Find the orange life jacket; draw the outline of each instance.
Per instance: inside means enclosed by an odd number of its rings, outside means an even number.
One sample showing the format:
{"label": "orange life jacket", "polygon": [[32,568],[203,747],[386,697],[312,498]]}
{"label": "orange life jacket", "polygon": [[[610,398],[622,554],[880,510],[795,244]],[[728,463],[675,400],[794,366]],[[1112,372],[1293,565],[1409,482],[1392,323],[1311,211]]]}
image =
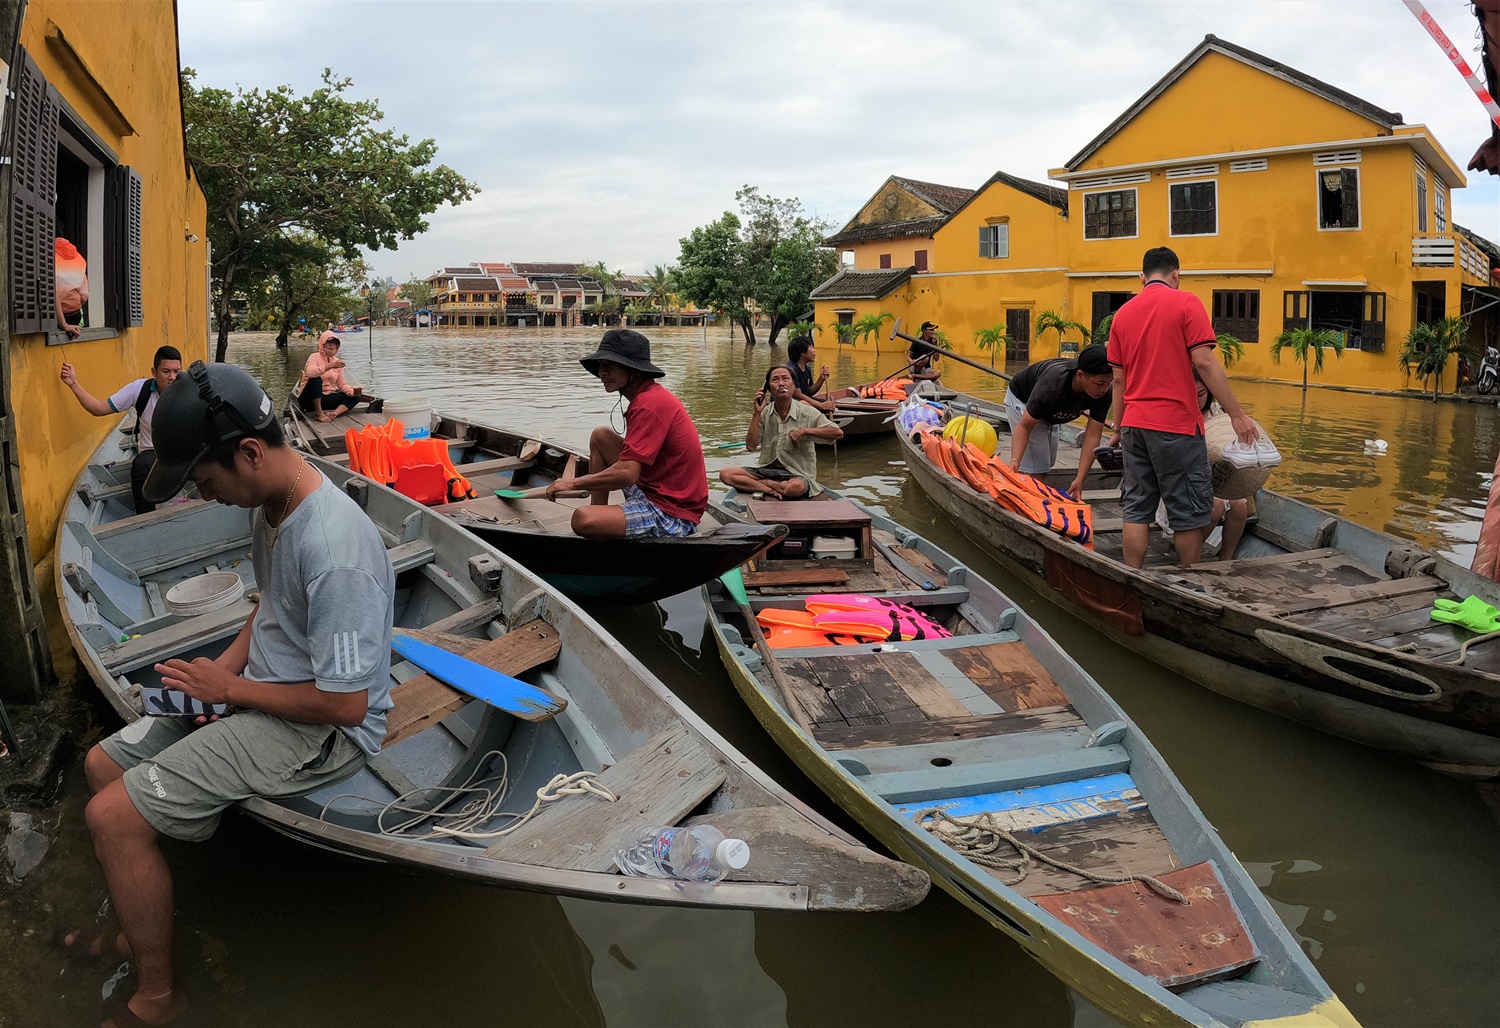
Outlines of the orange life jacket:
{"label": "orange life jacket", "polygon": [[908,397],[907,388],[913,384],[914,380],[910,378],[903,378],[884,381],[860,387],[858,391],[860,397],[895,400],[904,400]]}
{"label": "orange life jacket", "polygon": [[429,438],[406,440],[402,423],[393,419],[381,425],[371,425],[359,430],[348,429],[345,438],[350,470],[394,489],[425,504],[433,505],[475,498],[476,494],[471,484],[453,465],[445,440]]}
{"label": "orange life jacket", "polygon": [[1080,501],[1032,476],[1013,470],[1006,461],[986,454],[977,446],[944,439],[935,432],[923,432],[920,437],[924,455],[945,473],[964,482],[977,491],[989,495],[1001,506],[1065,537],[1075,539],[1089,549],[1093,548],[1092,512],[1089,504]]}

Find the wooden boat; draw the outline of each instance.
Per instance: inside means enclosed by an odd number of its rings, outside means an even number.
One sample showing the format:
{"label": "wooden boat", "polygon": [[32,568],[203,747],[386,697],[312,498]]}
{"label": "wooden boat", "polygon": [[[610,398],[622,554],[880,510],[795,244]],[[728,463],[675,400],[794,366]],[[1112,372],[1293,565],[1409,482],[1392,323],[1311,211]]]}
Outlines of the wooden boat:
{"label": "wooden boat", "polygon": [[[1121,708],[1020,608],[990,584],[925,539],[848,501],[742,505],[733,493],[725,503],[758,518],[794,516],[792,531],[845,531],[859,541],[858,558],[804,567],[766,557],[744,572],[752,609],[801,609],[809,593],[856,593],[911,604],[953,632],[952,637],[890,643],[766,650],[753,648],[747,622],[720,582],[705,586],[713,633],[736,687],[762,724],[811,779],[900,857],[926,868],[936,883],[1018,942],[1030,954],[1110,1015],[1132,1025],[1328,1026],[1356,1024],[1157,752]],[[1023,874],[986,862],[985,846],[965,847],[950,832],[979,831],[985,824],[1027,844],[1040,858]],[[1186,905],[1165,898],[1141,880],[1116,885],[1100,879],[1148,874],[1192,900]],[[977,835],[1002,861],[1017,854],[999,835]],[[785,697],[773,664],[792,695]]]}
{"label": "wooden boat", "polygon": [[[724,525],[708,514],[691,537],[601,541],[582,539],[571,531],[572,512],[588,499],[543,499],[503,500],[495,495],[496,488],[527,489],[548,485],[574,466],[587,467],[587,455],[545,440],[444,415],[432,418],[431,434],[447,440],[455,465],[473,484],[478,498],[432,508],[523,564],[573,599],[619,604],[650,602],[693,589],[750,558],[780,538],[777,526]],[[386,416],[359,409],[327,423],[308,418],[295,403],[288,404],[288,426],[294,442],[308,452],[346,462],[344,431],[386,422]]]}
{"label": "wooden boat", "polygon": [[[1234,560],[1177,567],[1175,550],[1154,525],[1144,570],[1129,569],[1121,559],[1119,472],[1092,471],[1083,498],[1093,504],[1094,549],[1086,549],[1018,516],[931,463],[917,443],[897,432],[909,474],[961,529],[1041,593],[1126,646],[1215,691],[1356,742],[1401,754],[1454,774],[1488,778],[1500,773],[1500,640],[1481,641],[1456,660],[1472,633],[1428,619],[1436,599],[1474,595],[1500,606],[1500,586],[1417,546],[1266,489],[1255,496],[1255,513]],[[1066,489],[1077,470],[1078,450],[1063,447],[1048,483]]]}
{"label": "wooden boat", "polygon": [[[537,891],[629,902],[799,910],[901,909],[920,901],[929,886],[924,873],[875,854],[788,794],[698,718],[588,615],[528,571],[434,512],[318,458],[311,464],[356,499],[384,536],[397,577],[396,625],[537,685],[568,704],[551,720],[525,721],[450,689],[403,661],[393,663],[393,700],[385,749],[354,777],[300,799],[247,801],[241,808],[276,830],[314,846],[402,868]],[[114,432],[81,475],[67,506],[55,553],[61,607],[70,637],[88,674],[124,720],[139,719],[139,687],[160,684],[152,666],[165,659],[216,655],[240,629],[253,607],[248,597],[187,618],[172,614],[162,601],[172,585],[211,568],[233,572],[253,592],[249,511],[200,501],[171,503],[142,516],[128,510],[130,460],[122,434]],[[750,842],[751,863],[733,879],[713,886],[624,876],[613,870],[613,845],[627,824],[711,823]],[[508,776],[509,798],[490,806],[524,813],[554,777],[582,771],[620,798],[612,803],[593,795],[566,795],[505,836],[489,835],[513,823],[511,814],[481,815],[465,835],[442,835],[431,829],[460,802],[442,788],[467,784],[498,791]],[[399,800],[416,815],[389,810]]]}

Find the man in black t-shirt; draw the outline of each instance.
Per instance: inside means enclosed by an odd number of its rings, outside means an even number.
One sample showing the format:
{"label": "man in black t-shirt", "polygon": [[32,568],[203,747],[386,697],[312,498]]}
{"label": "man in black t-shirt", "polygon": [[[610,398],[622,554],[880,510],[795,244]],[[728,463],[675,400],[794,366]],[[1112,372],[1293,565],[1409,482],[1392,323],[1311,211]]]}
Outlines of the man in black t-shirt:
{"label": "man in black t-shirt", "polygon": [[785,366],[791,372],[794,386],[793,399],[807,403],[827,415],[832,414],[836,405],[828,400],[821,401],[816,398],[817,393],[823,390],[827,383],[830,371],[825,364],[815,380],[811,369],[817,353],[810,336],[800,336],[791,340],[788,346],[788,361]]}
{"label": "man in black t-shirt", "polygon": [[[1112,370],[1103,345],[1091,345],[1074,358],[1054,358],[1031,364],[1012,379],[1005,401],[1011,432],[1011,467],[1032,476],[1050,471],[1057,458],[1059,427],[1086,414],[1089,418],[1082,443],[1082,453],[1078,472],[1068,492],[1078,497],[1102,435],[1111,405]],[[1046,426],[1044,431],[1037,432],[1038,425]]]}
{"label": "man in black t-shirt", "polygon": [[919,333],[919,341],[912,343],[908,350],[908,360],[913,362],[909,373],[912,379],[919,383],[926,381],[936,381],[940,376],[940,371],[933,366],[941,349],[936,336],[938,325],[926,320],[921,326]]}

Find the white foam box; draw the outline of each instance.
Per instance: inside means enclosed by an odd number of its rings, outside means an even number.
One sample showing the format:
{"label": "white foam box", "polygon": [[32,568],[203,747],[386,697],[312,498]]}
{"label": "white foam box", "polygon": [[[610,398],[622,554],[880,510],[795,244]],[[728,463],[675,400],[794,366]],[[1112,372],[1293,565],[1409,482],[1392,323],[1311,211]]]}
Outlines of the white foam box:
{"label": "white foam box", "polygon": [[811,547],[812,556],[817,559],[853,559],[857,552],[857,544],[854,538],[846,536],[815,535]]}

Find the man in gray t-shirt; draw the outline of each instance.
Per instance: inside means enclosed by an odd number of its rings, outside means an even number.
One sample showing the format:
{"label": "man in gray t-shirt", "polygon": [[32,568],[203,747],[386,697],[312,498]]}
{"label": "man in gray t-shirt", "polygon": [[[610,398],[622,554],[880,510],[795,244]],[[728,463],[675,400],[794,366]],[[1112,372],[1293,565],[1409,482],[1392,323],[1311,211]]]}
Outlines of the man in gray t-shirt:
{"label": "man in gray t-shirt", "polygon": [[204,499],[254,510],[252,556],[261,601],[233,642],[218,658],[173,659],[154,666],[163,683],[207,703],[228,703],[236,713],[197,727],[187,718],[145,717],[90,749],[84,765],[93,796],[85,815],[120,924],[119,933],[65,935],[64,945],[109,956],[131,954],[138,972],[137,990],[111,1018],[114,1024],[174,1021],[186,1004],[172,964],[172,880],[159,848],[160,835],[194,842],[211,836],[225,808],[250,796],[274,799],[309,793],[355,773],[383,742],[390,701],[390,652],[395,580],[382,538],[358,506],[287,445],[270,399],[247,373],[233,365],[196,363],[160,396],[153,422],[157,459],[143,487],[148,501],[170,498],[190,476]]}

